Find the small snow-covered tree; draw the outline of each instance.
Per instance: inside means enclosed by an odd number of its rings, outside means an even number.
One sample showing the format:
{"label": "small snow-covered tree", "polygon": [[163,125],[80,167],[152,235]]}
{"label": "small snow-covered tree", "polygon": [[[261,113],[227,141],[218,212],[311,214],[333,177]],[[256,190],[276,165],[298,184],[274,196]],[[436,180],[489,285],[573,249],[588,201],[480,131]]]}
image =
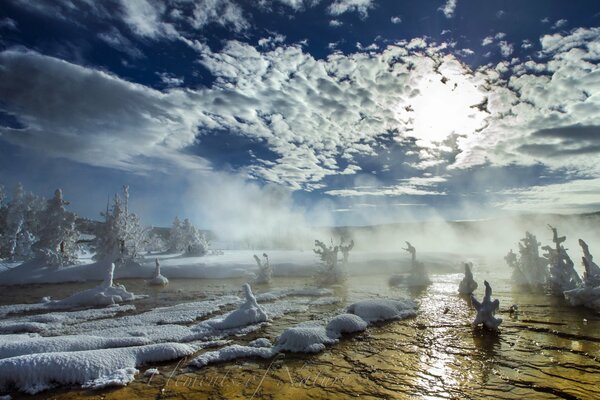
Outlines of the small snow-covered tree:
{"label": "small snow-covered tree", "polygon": [[95,260],[102,260],[106,259],[116,262],[117,265],[121,264],[125,264],[134,260],[142,250],[145,241],[146,231],[141,224],[139,217],[135,214],[128,211],[128,198],[129,196],[127,186],[124,186],[124,193],[126,202],[123,204],[119,195],[115,194],[112,208],[101,214],[105,217],[105,221],[101,225],[96,233],[96,237],[94,245],[96,253]]}
{"label": "small snow-covered tree", "polygon": [[186,255],[201,256],[205,255],[208,251],[208,242],[204,234],[200,233],[191,223],[187,217],[182,224],[183,240],[184,250]]}
{"label": "small snow-covered tree", "polygon": [[328,246],[324,243],[318,240],[315,240],[315,248],[313,252],[318,255],[321,261],[321,267],[318,273],[317,280],[323,284],[333,284],[343,282],[346,278],[345,271],[339,268],[338,261],[339,246]]}
{"label": "small snow-covered tree", "polygon": [[67,211],[65,207],[69,202],[64,200],[62,190],[58,188],[55,192],[54,197],[48,200],[45,210],[40,213],[38,239],[33,248],[36,256],[42,259],[49,264],[56,266],[71,264],[76,260],[77,240],[79,236],[75,223],[76,217],[74,213]]}
{"label": "small snow-covered tree", "polygon": [[543,249],[547,251],[544,256],[548,261],[550,267],[548,279],[548,285],[550,290],[555,294],[562,296],[564,291],[574,289],[582,284],[581,279],[575,270],[573,261],[572,261],[562,243],[566,240],[565,236],[559,237],[556,228],[549,226],[553,233],[553,241],[556,247],[544,246]]}
{"label": "small snow-covered tree", "polygon": [[513,268],[513,281],[518,285],[523,285],[539,289],[543,288],[546,284],[548,276],[547,264],[547,260],[539,255],[539,249],[541,245],[533,234],[526,232],[526,236],[519,243],[519,257],[511,250],[505,258],[507,264]]}

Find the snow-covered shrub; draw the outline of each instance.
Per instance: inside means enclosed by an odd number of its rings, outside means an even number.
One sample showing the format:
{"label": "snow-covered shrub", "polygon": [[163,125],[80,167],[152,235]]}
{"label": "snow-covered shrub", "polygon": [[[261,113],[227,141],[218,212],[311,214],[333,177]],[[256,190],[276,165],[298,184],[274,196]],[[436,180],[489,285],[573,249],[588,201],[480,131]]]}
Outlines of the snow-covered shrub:
{"label": "snow-covered shrub", "polygon": [[176,217],[173,223],[170,234],[169,243],[169,251],[174,252],[179,251],[183,251],[185,255],[192,256],[204,256],[208,251],[209,244],[205,235],[197,230],[187,218],[182,222]]}

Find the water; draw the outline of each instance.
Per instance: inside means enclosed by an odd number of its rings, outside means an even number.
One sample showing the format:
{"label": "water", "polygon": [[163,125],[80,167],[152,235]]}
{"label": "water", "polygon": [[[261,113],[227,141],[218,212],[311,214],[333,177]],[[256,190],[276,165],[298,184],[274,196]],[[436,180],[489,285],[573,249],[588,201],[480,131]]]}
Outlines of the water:
{"label": "water", "polygon": [[[99,391],[65,390],[46,392],[34,398],[51,398],[70,399],[87,397],[113,399],[150,398],[374,398],[465,399],[600,398],[600,315],[588,310],[570,307],[561,299],[512,287],[507,271],[483,272],[474,270],[475,278],[481,284],[475,295],[482,297],[484,276],[494,288],[493,297],[500,299],[501,315],[504,321],[498,334],[485,333],[470,326],[474,313],[467,298],[460,297],[456,291],[462,274],[432,275],[433,284],[421,293],[387,287],[387,276],[379,275],[351,277],[343,287],[336,288],[336,294],[342,297],[345,304],[363,298],[381,296],[412,296],[420,302],[419,314],[415,319],[380,324],[363,333],[345,337],[341,342],[316,355],[287,354],[274,360],[241,360],[196,370],[185,368],[186,360],[167,363],[158,367],[162,374],[151,378],[141,376],[126,388]],[[152,293],[150,297],[138,303],[138,310],[190,300],[209,295],[236,292],[243,280],[176,280],[165,290]],[[319,306],[301,314],[289,314],[261,331],[242,338],[234,338],[234,342],[244,343],[256,337],[274,338],[286,327],[304,320],[323,318],[338,311],[340,304]],[[272,286],[281,287],[310,283],[305,279],[277,279]],[[133,292],[149,292],[139,280],[124,281]],[[507,311],[512,304],[520,306],[516,315]],[[29,294],[38,293],[38,288],[30,288]],[[45,285],[45,295],[53,288]],[[61,286],[61,291],[74,288]]]}

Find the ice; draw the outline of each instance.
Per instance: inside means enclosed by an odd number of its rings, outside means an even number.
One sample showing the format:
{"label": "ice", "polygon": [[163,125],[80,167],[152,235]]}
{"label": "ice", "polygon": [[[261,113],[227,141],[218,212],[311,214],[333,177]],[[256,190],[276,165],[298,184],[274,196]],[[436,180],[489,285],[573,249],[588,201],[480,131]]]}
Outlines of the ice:
{"label": "ice", "polygon": [[417,315],[416,314],[417,305],[414,301],[407,299],[394,300],[388,299],[369,299],[357,302],[347,307],[347,312],[353,314],[357,315],[367,322],[384,321],[396,319],[403,319]]}
{"label": "ice", "polygon": [[488,282],[484,280],[485,290],[485,294],[482,302],[480,303],[472,294],[471,297],[472,303],[477,311],[476,317],[472,324],[475,326],[482,324],[489,329],[493,330],[497,330],[503,319],[493,317],[495,313],[499,308],[499,300],[491,301],[492,289]]}
{"label": "ice", "polygon": [[[34,338],[24,341],[16,341],[6,342],[0,341],[0,359],[30,354],[78,351],[120,347],[137,346],[150,344],[150,340],[140,337],[114,338],[99,337],[82,335],[75,335],[71,336],[47,337]],[[0,339],[4,338],[0,335]]]}
{"label": "ice", "polygon": [[358,316],[354,314],[345,313],[336,316],[330,320],[326,327],[326,329],[331,336],[338,337],[342,334],[349,333],[353,333],[363,331],[367,328],[368,324],[365,320]]}
{"label": "ice", "polygon": [[155,258],[155,268],[154,277],[150,280],[148,282],[149,285],[158,286],[166,286],[169,282],[167,278],[162,275],[161,276],[160,268],[160,264],[158,258]]}
{"label": "ice", "polygon": [[473,276],[471,269],[472,267],[472,263],[465,263],[465,275],[463,279],[459,284],[458,292],[461,294],[472,294],[476,290],[478,286],[477,282],[474,281]]}
{"label": "ice", "polygon": [[108,382],[117,376],[123,376],[119,370],[134,368],[147,363],[171,360],[179,358],[192,354],[195,350],[192,346],[176,343],[163,343],[143,346],[109,349],[23,355],[0,360],[0,390],[5,391],[14,385],[17,389],[27,393],[34,394],[58,385],[89,385],[93,382]]}

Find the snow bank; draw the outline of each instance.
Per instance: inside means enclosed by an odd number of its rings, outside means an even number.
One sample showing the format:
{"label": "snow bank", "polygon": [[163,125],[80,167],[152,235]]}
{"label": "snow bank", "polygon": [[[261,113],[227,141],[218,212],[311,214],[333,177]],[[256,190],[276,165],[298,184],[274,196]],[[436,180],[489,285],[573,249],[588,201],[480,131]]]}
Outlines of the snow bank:
{"label": "snow bank", "polygon": [[108,375],[100,377],[90,381],[83,384],[82,387],[88,389],[95,389],[95,390],[107,387],[111,387],[115,386],[122,387],[127,385],[135,379],[135,375],[140,372],[135,368],[122,368],[124,369],[119,369],[113,372]]}
{"label": "snow bank", "polygon": [[416,315],[417,304],[413,301],[408,299],[393,300],[387,299],[368,299],[351,304],[347,309],[347,312],[353,314],[357,315],[367,322],[383,321],[408,318]]}
{"label": "snow bank", "polygon": [[[196,349],[188,345],[175,343],[166,343],[135,347],[95,350],[24,355],[0,360],[0,389],[5,391],[14,386],[17,389],[32,394],[51,388],[57,385],[86,385],[86,387],[99,387],[103,384],[125,382],[124,376],[128,375],[135,367],[146,363],[164,361],[179,358],[192,354]],[[125,373],[118,371],[125,369]]]}
{"label": "snow bank", "polygon": [[120,347],[137,346],[150,344],[148,339],[131,337],[127,338],[109,338],[79,335],[73,336],[45,337],[36,338],[32,338],[28,340],[19,342],[6,342],[0,341],[0,359],[30,354],[78,351]]}

